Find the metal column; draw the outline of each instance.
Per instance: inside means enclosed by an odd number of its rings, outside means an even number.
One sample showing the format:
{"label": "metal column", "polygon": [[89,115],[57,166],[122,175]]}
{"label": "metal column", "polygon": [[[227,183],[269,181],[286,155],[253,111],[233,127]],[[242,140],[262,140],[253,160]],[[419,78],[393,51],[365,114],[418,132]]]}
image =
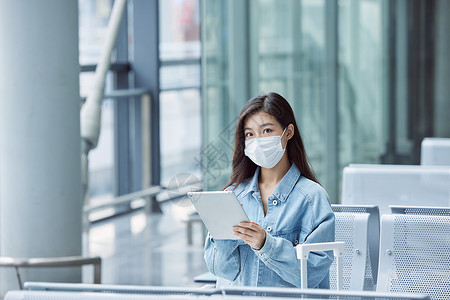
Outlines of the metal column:
{"label": "metal column", "polygon": [[326,140],[327,148],[327,157],[326,159],[327,169],[330,173],[327,188],[330,198],[334,203],[339,197],[339,159],[338,155],[339,143],[338,139],[339,133],[339,107],[338,102],[339,100],[338,93],[338,1],[330,0],[325,1],[325,36],[326,60],[325,58],[327,72],[326,73],[326,98],[327,104],[326,108],[327,128],[327,136]]}
{"label": "metal column", "polygon": [[[150,131],[151,137],[143,137],[150,139],[150,174],[143,174],[144,178],[150,177],[148,182],[143,182],[143,188],[153,185],[160,185],[160,118],[159,114],[160,108],[159,100],[160,86],[159,74],[160,70],[159,49],[159,0],[135,0],[133,1],[134,47],[132,66],[134,73],[135,88],[142,88],[150,90],[150,104],[149,111],[143,112],[150,117],[150,120],[143,120],[143,122],[149,121],[151,125],[150,130],[144,128],[144,132]],[[161,212],[159,205],[154,198],[152,209],[153,212]],[[144,169],[148,169],[147,165]]]}

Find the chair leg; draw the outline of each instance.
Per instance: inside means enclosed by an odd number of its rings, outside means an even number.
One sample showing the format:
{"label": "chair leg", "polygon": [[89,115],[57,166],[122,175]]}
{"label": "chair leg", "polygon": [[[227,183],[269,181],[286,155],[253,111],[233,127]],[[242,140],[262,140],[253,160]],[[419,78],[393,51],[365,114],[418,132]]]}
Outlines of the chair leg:
{"label": "chair leg", "polygon": [[16,274],[17,277],[20,290],[23,290],[22,282],[18,267],[19,266],[15,266]]}
{"label": "chair leg", "polygon": [[188,245],[192,245],[192,222],[188,222],[187,225],[187,239]]}

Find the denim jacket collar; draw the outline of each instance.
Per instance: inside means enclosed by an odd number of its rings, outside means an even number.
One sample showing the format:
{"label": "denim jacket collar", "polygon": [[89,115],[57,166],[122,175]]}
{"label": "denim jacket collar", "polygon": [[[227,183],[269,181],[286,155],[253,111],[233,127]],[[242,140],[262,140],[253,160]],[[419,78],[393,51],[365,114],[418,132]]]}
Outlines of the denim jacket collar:
{"label": "denim jacket collar", "polygon": [[246,185],[244,192],[243,191],[243,196],[245,196],[251,192],[258,192],[259,194],[259,190],[258,179],[260,171],[260,167],[258,166],[252,178]]}
{"label": "denim jacket collar", "polygon": [[[292,163],[290,168],[276,187],[272,194],[281,201],[284,202],[288,197],[295,185],[299,179],[301,174],[300,172],[294,163]],[[255,192],[259,193],[258,179],[260,171],[260,167],[258,167],[255,172],[255,173],[245,189],[243,194],[244,196],[251,192]]]}

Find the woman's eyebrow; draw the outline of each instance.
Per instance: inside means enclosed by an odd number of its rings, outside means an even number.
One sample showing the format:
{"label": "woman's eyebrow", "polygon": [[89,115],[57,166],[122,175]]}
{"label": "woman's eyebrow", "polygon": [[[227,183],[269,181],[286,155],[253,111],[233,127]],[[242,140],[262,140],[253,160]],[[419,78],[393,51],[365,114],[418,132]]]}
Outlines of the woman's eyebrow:
{"label": "woman's eyebrow", "polygon": [[259,126],[260,127],[270,126],[271,124],[271,126],[275,125],[269,122],[268,122],[266,123],[265,123]]}
{"label": "woman's eyebrow", "polygon": [[[269,122],[259,125],[260,129],[261,127],[270,126],[274,126],[274,124]],[[253,129],[249,127],[245,127],[244,130],[253,130]]]}

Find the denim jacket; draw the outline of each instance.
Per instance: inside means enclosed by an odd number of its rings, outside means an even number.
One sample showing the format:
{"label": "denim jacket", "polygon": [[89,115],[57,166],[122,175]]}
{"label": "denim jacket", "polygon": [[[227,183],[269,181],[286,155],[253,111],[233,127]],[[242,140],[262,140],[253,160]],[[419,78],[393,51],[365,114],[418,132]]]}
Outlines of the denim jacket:
{"label": "denim jacket", "polygon": [[[231,281],[233,285],[291,287],[301,287],[301,279],[300,262],[297,258],[295,245],[303,243],[333,242],[335,234],[335,220],[326,191],[318,184],[301,175],[297,167],[293,164],[268,199],[268,208],[265,217],[258,184],[259,167],[255,172],[254,176],[235,188],[234,192],[241,203],[250,220],[256,222],[266,230],[266,242],[260,250],[255,250],[241,240],[215,240],[208,234],[205,244],[205,252],[204,257],[209,269],[214,275]],[[333,260],[332,251],[325,252],[310,252],[307,268],[309,288],[329,288],[329,268]]]}

